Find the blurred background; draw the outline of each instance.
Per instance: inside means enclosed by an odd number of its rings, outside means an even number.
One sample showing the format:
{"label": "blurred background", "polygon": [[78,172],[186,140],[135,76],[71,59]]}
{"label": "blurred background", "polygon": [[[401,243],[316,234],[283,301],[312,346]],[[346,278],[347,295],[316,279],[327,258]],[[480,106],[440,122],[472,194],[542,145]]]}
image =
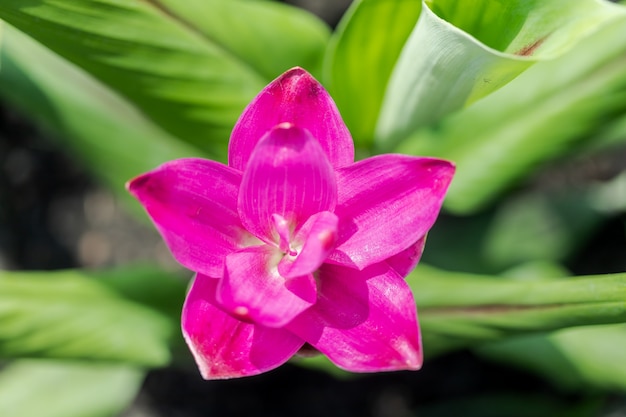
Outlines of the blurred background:
{"label": "blurred background", "polygon": [[[587,416],[626,417],[626,397],[619,391],[570,388],[549,382],[531,371],[494,362],[466,350],[427,361],[421,371],[346,377],[336,377],[320,371],[289,364],[267,374],[240,380],[204,382],[190,360],[175,367],[150,372],[139,395],[122,417],[276,416],[445,417],[453,416],[480,417]],[[25,270],[50,270],[76,267],[97,268],[149,261],[174,271],[178,268],[154,230],[138,222],[118,203],[113,195],[90,177],[84,166],[57,146],[55,140],[36,128],[29,119],[6,103],[0,102],[0,269]],[[613,179],[626,170],[626,146],[574,160],[562,161],[541,169],[524,187],[547,192],[585,185],[597,180]],[[576,275],[626,271],[625,215],[619,213],[605,219],[565,261],[566,267]],[[350,2],[346,0],[292,0],[287,2],[310,10],[331,24],[336,24]],[[436,265],[446,264],[447,260],[429,257],[428,244],[424,258]],[[433,245],[447,245],[439,240],[436,226],[430,236]],[[463,220],[447,216],[446,227]]]}

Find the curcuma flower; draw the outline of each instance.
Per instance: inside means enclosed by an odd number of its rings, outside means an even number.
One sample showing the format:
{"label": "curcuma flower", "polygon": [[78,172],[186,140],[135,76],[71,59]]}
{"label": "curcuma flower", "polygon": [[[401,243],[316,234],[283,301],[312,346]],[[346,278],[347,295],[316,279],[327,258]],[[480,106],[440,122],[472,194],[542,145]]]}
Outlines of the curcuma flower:
{"label": "curcuma flower", "polygon": [[282,365],[300,350],[314,348],[340,367],[357,373],[421,368],[422,352],[414,298],[404,278],[418,262],[426,235],[437,216],[454,171],[453,164],[442,160],[401,155],[380,155],[354,163],[353,141],[331,97],[315,79],[303,69],[293,68],[268,85],[245,110],[235,126],[230,139],[228,166],[205,159],[183,159],[170,162],[129,182],[128,189],[146,209],[177,261],[197,273],[182,311],[182,332],[206,380],[254,375]]}

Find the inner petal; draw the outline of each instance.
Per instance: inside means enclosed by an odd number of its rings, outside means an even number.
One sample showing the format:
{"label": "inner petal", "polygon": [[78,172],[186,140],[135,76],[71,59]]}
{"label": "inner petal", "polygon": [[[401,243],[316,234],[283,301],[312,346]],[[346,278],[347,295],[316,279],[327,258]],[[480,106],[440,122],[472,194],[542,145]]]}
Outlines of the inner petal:
{"label": "inner petal", "polygon": [[286,230],[277,214],[291,226],[290,230],[297,230],[311,216],[322,211],[333,211],[337,202],[337,186],[334,171],[326,155],[317,140],[306,130],[287,123],[282,123],[270,131],[260,140],[251,156],[243,176],[238,198],[238,212],[245,228],[260,239],[271,245],[275,244],[277,230],[282,241],[287,236]]}
{"label": "inner petal", "polygon": [[262,135],[276,125],[283,122],[289,122],[306,129],[317,139],[329,160],[337,168],[349,165],[354,161],[354,145],[350,134],[341,117],[338,110],[329,94],[311,75],[301,68],[293,68],[283,74],[267,86],[244,111],[234,128],[229,143],[229,166],[241,171],[245,169],[255,147]]}
{"label": "inner petal", "polygon": [[319,268],[333,250],[337,239],[338,221],[338,217],[333,213],[326,211],[312,215],[297,233],[291,245],[298,249],[295,255],[283,257],[278,266],[278,271],[281,276],[289,279],[304,275],[311,274]]}
{"label": "inner petal", "polygon": [[243,249],[230,254],[226,258],[224,275],[220,281],[217,290],[217,300],[224,309],[238,319],[275,328],[284,326],[296,316],[315,303],[317,295],[316,284],[312,274],[301,276],[288,280],[278,274],[276,267],[276,249],[267,245],[262,245]]}
{"label": "inner petal", "polygon": [[299,253],[291,247],[291,233],[289,222],[282,216],[278,214],[274,213],[272,216],[275,228],[279,238],[279,249],[284,253],[290,256],[295,256]]}

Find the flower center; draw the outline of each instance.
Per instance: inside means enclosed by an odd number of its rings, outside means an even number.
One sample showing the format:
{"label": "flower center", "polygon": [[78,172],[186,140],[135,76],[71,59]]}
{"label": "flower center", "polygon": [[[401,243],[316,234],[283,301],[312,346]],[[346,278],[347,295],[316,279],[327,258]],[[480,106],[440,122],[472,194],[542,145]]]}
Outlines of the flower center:
{"label": "flower center", "polygon": [[272,219],[274,223],[275,229],[278,235],[278,248],[285,254],[292,257],[296,257],[298,255],[298,251],[291,245],[291,239],[292,231],[289,222],[282,216],[278,214],[273,214]]}

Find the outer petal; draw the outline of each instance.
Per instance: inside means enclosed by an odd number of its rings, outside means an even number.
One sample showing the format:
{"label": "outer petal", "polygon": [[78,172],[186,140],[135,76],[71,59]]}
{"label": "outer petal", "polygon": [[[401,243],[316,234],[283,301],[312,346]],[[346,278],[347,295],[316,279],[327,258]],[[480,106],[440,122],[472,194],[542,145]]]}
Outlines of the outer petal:
{"label": "outer petal", "polygon": [[257,145],[243,177],[239,195],[238,208],[242,222],[247,230],[269,243],[276,243],[280,241],[275,225],[274,214],[279,214],[295,229],[303,225],[310,216],[321,211],[331,211],[335,208],[337,199],[337,189],[334,171],[319,144],[307,131],[288,124],[283,124],[270,131]]}
{"label": "outer petal", "polygon": [[223,379],[254,375],[276,368],[293,356],[304,343],[300,338],[285,330],[268,328],[242,322],[233,318],[216,307],[214,296],[217,284],[217,280],[201,275],[197,275],[183,308],[182,317],[182,328],[185,339],[196,361],[204,379]]}
{"label": "outer petal", "polygon": [[267,86],[248,106],[238,120],[231,135],[229,146],[229,166],[243,171],[258,141],[271,129],[278,124],[286,122],[308,130],[319,142],[331,163],[337,168],[351,164],[354,160],[354,146],[350,133],[345,125],[333,100],[321,85],[307,72],[301,68],[293,68],[283,74]]}
{"label": "outer petal", "polygon": [[317,293],[315,280],[311,274],[287,280],[278,274],[276,266],[281,255],[276,249],[268,246],[257,246],[244,249],[227,256],[224,276],[219,282],[217,294],[217,300],[226,311],[245,320],[270,327],[282,327],[297,315],[311,306],[316,300]]}
{"label": "outer petal", "polygon": [[422,353],[415,305],[412,294],[406,283],[384,261],[361,271],[336,265],[324,265],[319,271],[319,297],[315,306],[304,312],[286,327],[304,339],[324,354],[339,367],[354,372],[368,372],[413,369],[420,369],[422,362]]}
{"label": "outer petal", "polygon": [[128,183],[127,187],[131,194],[135,196],[147,211],[176,259],[187,268],[211,276],[221,276],[225,256],[241,247],[251,236],[242,226],[236,209],[238,191],[241,178],[240,172],[216,162],[200,159],[180,159],[165,164],[154,170],[138,177]]}
{"label": "outer petal", "polygon": [[386,261],[398,275],[405,277],[416,267],[422,255],[426,240],[426,235],[404,251],[387,259]]}
{"label": "outer petal", "polygon": [[436,219],[454,172],[453,164],[444,160],[387,154],[369,158],[337,172],[337,179],[339,198],[335,212],[339,218],[339,235],[336,249],[328,258],[332,262],[361,269],[391,257],[407,249],[426,234]]}
{"label": "outer petal", "polygon": [[310,217],[296,235],[294,241],[297,254],[295,258],[288,256],[283,257],[278,266],[278,270],[281,275],[286,278],[292,278],[313,273],[325,260],[334,247],[337,237],[338,218],[334,213],[328,212],[321,212]]}

